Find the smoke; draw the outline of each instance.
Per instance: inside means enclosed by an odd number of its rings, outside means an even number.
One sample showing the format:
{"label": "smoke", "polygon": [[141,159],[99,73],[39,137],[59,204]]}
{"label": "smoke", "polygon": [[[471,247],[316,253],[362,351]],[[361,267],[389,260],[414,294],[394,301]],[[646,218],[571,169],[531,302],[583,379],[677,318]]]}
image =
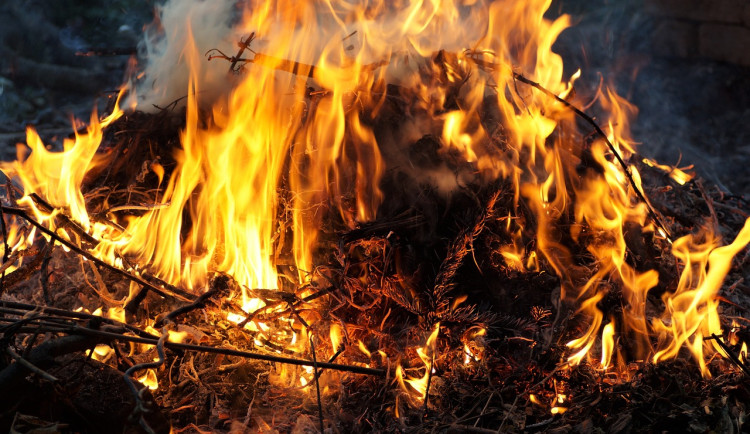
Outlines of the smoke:
{"label": "smoke", "polygon": [[155,21],[147,28],[143,39],[139,46],[139,56],[145,64],[137,77],[132,77],[130,82],[131,96],[125,105],[131,105],[136,102],[139,109],[145,111],[156,111],[155,105],[164,106],[186,96],[192,67],[202,100],[212,100],[215,96],[227,91],[230,85],[227,75],[228,64],[219,61],[207,62],[203,54],[212,48],[229,47],[233,52],[239,37],[232,25],[236,15],[234,6],[235,2],[231,0],[167,0],[164,4],[158,7]]}
{"label": "smoke", "polygon": [[[219,60],[209,62],[205,55],[209,50],[218,49],[228,56],[236,55],[238,42],[254,32],[256,38],[251,47],[260,52],[311,65],[323,63],[336,66],[355,60],[367,64],[390,60],[387,70],[389,82],[398,84],[403,76],[413,76],[416,65],[407,59],[428,57],[440,49],[459,51],[466,48],[480,37],[486,19],[480,14],[463,16],[458,24],[446,19],[433,19],[431,14],[459,15],[467,11],[474,13],[483,8],[472,7],[464,11],[426,6],[420,9],[421,19],[432,20],[429,38],[403,30],[402,26],[406,20],[420,20],[413,17],[413,9],[395,8],[391,11],[380,11],[376,20],[364,15],[346,23],[341,19],[363,6],[353,3],[352,10],[338,10],[334,11],[323,3],[282,1],[265,4],[252,1],[222,0],[166,0],[157,10],[156,20],[147,28],[139,49],[141,64],[129,83],[136,96],[126,103],[136,102],[140,110],[153,111],[153,104],[163,106],[186,96],[192,69],[202,102],[211,103],[217,95],[226,94],[234,80],[228,72],[229,63]],[[281,15],[293,22],[282,25],[277,21]],[[324,87],[339,84],[334,81],[319,83]],[[254,57],[249,51],[242,57]],[[280,8],[275,13],[268,8]]]}

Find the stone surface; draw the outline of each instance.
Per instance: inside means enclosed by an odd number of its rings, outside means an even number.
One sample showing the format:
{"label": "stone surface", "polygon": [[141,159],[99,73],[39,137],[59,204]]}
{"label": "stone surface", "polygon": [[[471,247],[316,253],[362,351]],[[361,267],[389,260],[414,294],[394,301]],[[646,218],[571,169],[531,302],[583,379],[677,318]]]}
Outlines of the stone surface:
{"label": "stone surface", "polygon": [[741,26],[718,24],[704,24],[700,26],[698,50],[700,55],[711,59],[733,63],[750,67],[750,29]]}
{"label": "stone surface", "polygon": [[652,48],[655,54],[662,56],[673,56],[685,58],[693,56],[697,54],[698,39],[698,26],[690,21],[663,19],[655,27],[652,36]]}
{"label": "stone surface", "polygon": [[652,14],[690,20],[729,23],[734,23],[738,24],[743,22],[743,17],[747,4],[747,0],[646,0],[645,5],[647,11]]}

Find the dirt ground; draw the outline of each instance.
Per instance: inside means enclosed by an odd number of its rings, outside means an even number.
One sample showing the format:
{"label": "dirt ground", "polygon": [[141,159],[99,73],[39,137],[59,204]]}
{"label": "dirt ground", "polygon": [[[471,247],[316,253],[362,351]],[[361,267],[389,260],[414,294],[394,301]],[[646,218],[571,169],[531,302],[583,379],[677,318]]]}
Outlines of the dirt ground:
{"label": "dirt ground", "polygon": [[[592,89],[602,80],[611,83],[640,109],[640,115],[633,126],[634,138],[641,143],[640,152],[668,164],[695,164],[700,175],[726,192],[741,195],[750,194],[750,172],[746,168],[750,162],[750,72],[747,68],[700,59],[678,59],[652,56],[650,35],[655,20],[643,11],[642,0],[623,2],[611,0],[586,1],[576,0],[556,0],[550,9],[549,16],[565,13],[571,14],[574,26],[563,32],[555,48],[565,59],[567,75],[580,67],[585,73],[576,85]],[[136,46],[142,26],[151,20],[155,0],[101,2],[64,0],[6,0],[0,6],[0,158],[11,159],[15,157],[15,144],[24,139],[26,124],[36,125],[44,139],[60,138],[70,132],[70,117],[87,120],[96,101],[102,107],[106,98],[122,83],[129,55],[81,57],[75,53],[100,48],[125,51]]]}

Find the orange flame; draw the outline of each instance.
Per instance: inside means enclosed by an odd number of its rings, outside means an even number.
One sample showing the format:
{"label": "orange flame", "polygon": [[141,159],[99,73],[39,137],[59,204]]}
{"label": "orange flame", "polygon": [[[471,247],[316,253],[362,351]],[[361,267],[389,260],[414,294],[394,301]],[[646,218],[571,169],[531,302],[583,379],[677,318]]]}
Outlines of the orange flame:
{"label": "orange flame", "polygon": [[713,334],[722,335],[720,319],[717,311],[718,303],[716,296],[731,266],[732,258],[750,242],[750,218],[733,242],[726,246],[718,247],[718,240],[711,234],[705,234],[706,240],[700,243],[694,236],[689,235],[676,240],[673,245],[673,254],[684,266],[677,289],[674,293],[665,293],[663,299],[666,309],[662,318],[654,321],[653,327],[659,334],[660,339],[666,344],[653,357],[654,362],[674,358],[685,343],[699,364],[704,375],[710,375],[705,363],[704,349],[712,348],[717,351],[721,348],[714,342],[715,347],[710,346],[703,339]]}
{"label": "orange flame", "polygon": [[437,340],[439,333],[440,324],[436,323],[424,346],[417,349],[417,353],[421,361],[425,367],[424,373],[421,377],[407,376],[404,371],[401,365],[398,365],[396,371],[396,378],[401,388],[405,393],[410,403],[414,406],[420,405],[424,402],[427,392],[428,382],[434,370],[434,364],[437,348]]}

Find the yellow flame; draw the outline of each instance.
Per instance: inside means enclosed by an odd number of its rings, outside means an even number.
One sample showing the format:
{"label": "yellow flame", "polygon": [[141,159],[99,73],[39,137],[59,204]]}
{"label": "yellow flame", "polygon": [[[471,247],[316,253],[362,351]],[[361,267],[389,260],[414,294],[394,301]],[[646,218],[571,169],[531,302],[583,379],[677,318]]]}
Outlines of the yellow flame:
{"label": "yellow flame", "polygon": [[168,330],[168,340],[171,342],[181,343],[186,341],[190,336],[189,332],[184,331],[180,331]]}
{"label": "yellow flame", "polygon": [[98,361],[105,362],[114,354],[114,350],[110,346],[102,344],[98,344],[93,350],[93,352],[91,355],[92,358]]}
{"label": "yellow flame", "polygon": [[149,389],[152,390],[158,390],[158,381],[156,373],[153,369],[147,369],[145,373],[137,378],[137,382],[138,381]]}
{"label": "yellow flame", "polygon": [[680,185],[684,185],[695,177],[695,174],[686,173],[684,170],[689,170],[693,168],[693,165],[683,168],[673,167],[671,166],[660,164],[653,160],[644,157],[643,162],[649,166],[657,168],[663,171],[669,175],[672,179]]}
{"label": "yellow flame", "polygon": [[[32,126],[27,128],[27,144],[30,155],[25,147],[18,146],[18,161],[11,163],[1,163],[0,168],[8,177],[17,177],[23,185],[25,194],[37,193],[52,205],[68,211],[71,217],[86,229],[90,229],[90,221],[81,189],[83,179],[87,172],[102,164],[104,157],[96,153],[103,137],[103,129],[121,117],[123,113],[118,104],[124,92],[124,88],[120,93],[112,113],[100,120],[95,110],[91,116],[89,125],[84,133],[75,132],[75,138],[63,140],[63,152],[53,152],[48,150]],[[29,201],[38,219],[46,221],[47,213],[38,209]]]}
{"label": "yellow flame", "polygon": [[718,247],[718,240],[711,234],[704,234],[705,241],[701,242],[695,237],[691,235],[684,236],[673,243],[673,254],[682,264],[683,268],[677,290],[673,293],[665,293],[663,299],[666,309],[661,319],[653,321],[653,326],[660,338],[665,343],[664,347],[653,356],[653,361],[657,362],[675,357],[682,346],[686,344],[701,367],[704,376],[711,376],[705,364],[704,350],[709,349],[720,350],[716,342],[712,348],[703,339],[714,334],[721,336],[722,332],[717,308],[718,302],[716,295],[731,266],[733,257],[750,242],[750,220],[748,220],[733,242],[727,246]]}
{"label": "yellow flame", "polygon": [[601,367],[606,369],[610,366],[611,362],[611,358],[613,353],[614,347],[614,337],[615,331],[614,326],[614,322],[610,321],[603,329],[602,334],[602,354],[600,363]]}
{"label": "yellow flame", "polygon": [[333,353],[337,351],[342,343],[343,333],[342,327],[337,323],[332,323],[329,328],[329,334],[332,346]]}
{"label": "yellow flame", "polygon": [[358,340],[358,349],[364,354],[368,357],[368,359],[372,357],[372,353],[368,350],[364,343],[360,340]]}
{"label": "yellow flame", "polygon": [[404,371],[401,365],[398,365],[396,371],[396,377],[402,389],[406,393],[409,400],[414,406],[420,405],[424,402],[427,391],[427,387],[430,377],[434,371],[434,361],[436,356],[437,346],[437,340],[439,333],[440,324],[436,323],[426,342],[423,347],[417,348],[417,353],[421,361],[425,365],[424,374],[420,377],[407,376]]}

